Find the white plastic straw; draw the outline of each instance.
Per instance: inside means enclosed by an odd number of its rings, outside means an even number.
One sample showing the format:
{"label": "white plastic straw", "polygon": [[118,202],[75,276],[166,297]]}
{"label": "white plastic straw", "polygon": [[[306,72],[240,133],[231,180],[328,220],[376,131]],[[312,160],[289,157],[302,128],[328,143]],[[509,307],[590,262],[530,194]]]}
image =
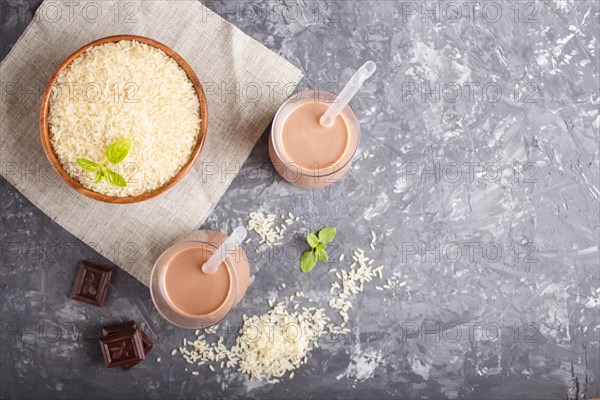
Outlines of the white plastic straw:
{"label": "white plastic straw", "polygon": [[227,256],[235,252],[247,235],[247,231],[244,227],[240,226],[233,231],[229,237],[221,245],[211,257],[206,261],[202,267],[202,271],[205,273],[214,273],[222,262],[224,262]]}
{"label": "white plastic straw", "polygon": [[372,76],[372,75],[376,70],[376,64],[372,61],[368,61],[360,68],[356,72],[341,92],[320,119],[320,124],[325,127],[331,127],[335,121],[337,117],[355,95],[362,86],[365,80]]}

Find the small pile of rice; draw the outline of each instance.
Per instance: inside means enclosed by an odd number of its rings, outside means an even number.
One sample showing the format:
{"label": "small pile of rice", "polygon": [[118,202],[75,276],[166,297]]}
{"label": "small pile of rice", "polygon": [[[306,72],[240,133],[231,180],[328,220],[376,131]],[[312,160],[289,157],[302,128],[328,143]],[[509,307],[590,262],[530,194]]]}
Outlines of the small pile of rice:
{"label": "small pile of rice", "polygon": [[[55,152],[64,169],[85,187],[101,194],[124,197],[139,195],[161,187],[180,171],[194,149],[200,129],[200,105],[195,89],[184,71],[173,59],[157,48],[135,41],[124,40],[117,43],[108,43],[92,47],[71,62],[60,74],[54,86],[49,109],[49,125],[50,139]],[[127,187],[116,187],[104,181],[98,184],[93,183],[94,173],[83,171],[76,163],[76,158],[85,158],[97,163],[106,162],[109,168],[121,174],[127,181]],[[132,142],[131,150],[123,162],[111,166],[102,154],[109,145],[123,138],[130,138]]]}
{"label": "small pile of rice", "polygon": [[[234,368],[238,371],[248,375],[251,380],[265,380],[272,384],[277,383],[287,374],[292,378],[294,370],[307,363],[309,354],[318,344],[317,340],[327,332],[327,324],[329,320],[323,308],[305,307],[298,311],[290,312],[284,303],[281,302],[273,305],[272,309],[262,315],[244,316],[244,323],[234,345],[228,349],[224,343],[224,337],[220,337],[216,342],[209,343],[204,335],[200,335],[194,340],[184,339],[183,344],[178,350],[189,364],[203,365],[207,363],[221,362],[220,367]],[[210,363],[208,369],[216,370]],[[172,355],[176,354],[177,350],[173,350]],[[215,333],[208,330],[205,333]]]}

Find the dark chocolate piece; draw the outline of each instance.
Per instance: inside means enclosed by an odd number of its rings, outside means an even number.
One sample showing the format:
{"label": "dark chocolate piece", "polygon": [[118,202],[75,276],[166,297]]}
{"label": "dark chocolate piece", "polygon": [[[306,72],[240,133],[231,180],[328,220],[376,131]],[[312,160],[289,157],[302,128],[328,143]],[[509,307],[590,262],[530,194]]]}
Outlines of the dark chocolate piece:
{"label": "dark chocolate piece", "polygon": [[105,337],[113,334],[125,332],[129,331],[134,330],[137,328],[137,324],[133,321],[129,321],[127,322],[121,323],[103,327],[102,330],[102,337]]}
{"label": "dark chocolate piece", "polygon": [[102,335],[103,337],[117,333],[129,331],[136,329],[140,331],[141,336],[143,344],[145,354],[148,354],[154,347],[154,343],[142,328],[134,321],[129,321],[124,323],[105,327],[102,328]]}
{"label": "dark chocolate piece", "polygon": [[100,339],[100,344],[106,367],[109,368],[136,363],[145,359],[141,335],[138,329],[132,331],[117,333]]}
{"label": "dark chocolate piece", "polygon": [[[144,355],[146,355],[154,348],[154,343],[140,326],[134,321],[129,321],[124,323],[108,326],[102,328],[102,336],[105,337],[116,334],[130,332],[137,330],[140,332],[143,347]],[[122,366],[128,371],[139,362],[133,362]]]}
{"label": "dark chocolate piece", "polygon": [[111,269],[86,261],[81,261],[73,289],[71,295],[71,299],[88,303],[99,307],[103,307],[105,300],[112,272]]}

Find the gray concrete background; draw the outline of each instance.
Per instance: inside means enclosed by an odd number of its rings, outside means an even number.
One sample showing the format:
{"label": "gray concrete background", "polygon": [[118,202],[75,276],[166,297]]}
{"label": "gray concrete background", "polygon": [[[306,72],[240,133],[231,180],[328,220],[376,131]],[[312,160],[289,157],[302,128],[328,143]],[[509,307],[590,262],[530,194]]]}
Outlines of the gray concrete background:
{"label": "gray concrete background", "polygon": [[[345,82],[357,66],[370,58],[378,63],[378,72],[352,103],[361,120],[362,140],[350,174],[341,182],[322,190],[305,191],[292,187],[276,175],[268,159],[265,133],[241,172],[203,227],[226,231],[247,220],[247,213],[258,210],[280,214],[291,211],[302,220],[286,234],[286,244],[302,242],[302,235],[328,224],[338,226],[337,246],[348,256],[355,247],[368,248],[371,229],[380,236],[378,249],[370,253],[385,266],[394,288],[381,292],[370,285],[356,300],[347,337],[326,337],[293,379],[276,385],[262,385],[230,371],[213,373],[200,367],[201,376],[192,376],[184,360],[169,354],[190,332],[169,326],[154,309],[147,288],[116,267],[105,309],[67,300],[78,260],[84,258],[107,262],[35,208],[4,180],[0,178],[1,305],[0,398],[218,398],[411,398],[568,399],[600,397],[599,310],[600,305],[599,238],[599,2],[566,0],[530,2],[447,2],[436,9],[435,2],[391,1],[285,2],[251,2],[248,9],[233,1],[206,3],[210,8],[305,71],[304,86],[319,87]],[[299,273],[295,254],[285,254],[282,249],[253,255],[254,281],[239,308],[226,319],[233,327],[241,321],[241,315],[266,312],[266,299],[303,290],[325,306],[331,279],[322,265],[308,274]],[[158,344],[148,360],[129,372],[104,369],[96,339],[103,324],[132,318],[141,323]],[[5,57],[29,22],[40,1],[2,0],[0,59]],[[265,6],[273,12],[263,19]]]}

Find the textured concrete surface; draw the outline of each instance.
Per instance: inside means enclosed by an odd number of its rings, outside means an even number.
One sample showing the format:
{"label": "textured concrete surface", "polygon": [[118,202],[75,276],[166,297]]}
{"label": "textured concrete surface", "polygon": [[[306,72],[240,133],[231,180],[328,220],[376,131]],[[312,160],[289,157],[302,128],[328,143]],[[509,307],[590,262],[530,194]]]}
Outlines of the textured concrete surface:
{"label": "textured concrete surface", "polygon": [[[331,88],[349,78],[356,66],[371,58],[380,68],[352,104],[361,120],[362,140],[351,171],[342,182],[322,190],[307,191],[294,188],[277,176],[269,162],[265,135],[204,227],[226,230],[246,221],[248,212],[259,210],[281,214],[291,211],[302,219],[286,235],[285,246],[269,252],[252,249],[254,279],[244,300],[226,321],[235,327],[242,315],[267,311],[266,299],[303,290],[326,307],[331,277],[323,265],[304,275],[297,270],[297,253],[284,251],[302,240],[302,235],[329,223],[339,228],[336,251],[348,255],[355,247],[369,248],[371,229],[380,237],[375,251],[366,251],[386,266],[385,275],[392,280],[392,289],[377,292],[372,284],[355,300],[348,337],[326,337],[293,379],[273,386],[256,383],[230,371],[214,373],[199,367],[200,376],[192,376],[184,360],[169,354],[190,332],[170,327],[154,309],[147,288],[117,268],[104,310],[67,300],[78,259],[103,260],[40,212],[8,184],[0,178],[1,303],[0,398],[173,398],[177,397],[326,398],[412,398],[567,399],[600,397],[599,146],[599,4],[595,1],[481,2],[360,1],[318,2],[210,2],[207,6],[306,71],[305,86]],[[129,372],[104,369],[96,340],[103,323],[135,318],[158,343],[149,360]],[[30,21],[39,1],[3,1],[0,55],[3,59]]]}

